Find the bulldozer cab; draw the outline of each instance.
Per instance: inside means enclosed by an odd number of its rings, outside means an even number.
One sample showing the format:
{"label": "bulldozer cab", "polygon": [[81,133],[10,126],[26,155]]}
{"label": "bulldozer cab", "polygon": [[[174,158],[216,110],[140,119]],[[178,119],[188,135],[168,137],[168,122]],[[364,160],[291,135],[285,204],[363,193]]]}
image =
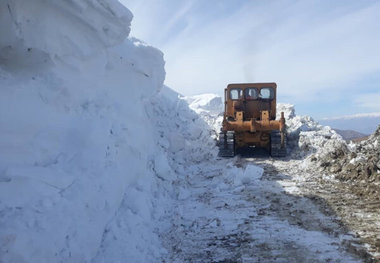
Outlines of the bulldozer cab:
{"label": "bulldozer cab", "polygon": [[236,112],[243,111],[244,113],[244,119],[252,119],[259,120],[261,117],[261,111],[268,111],[270,120],[274,120],[276,116],[276,90],[277,86],[276,83],[254,83],[252,84],[229,84],[225,90],[225,115],[230,118],[235,118]]}

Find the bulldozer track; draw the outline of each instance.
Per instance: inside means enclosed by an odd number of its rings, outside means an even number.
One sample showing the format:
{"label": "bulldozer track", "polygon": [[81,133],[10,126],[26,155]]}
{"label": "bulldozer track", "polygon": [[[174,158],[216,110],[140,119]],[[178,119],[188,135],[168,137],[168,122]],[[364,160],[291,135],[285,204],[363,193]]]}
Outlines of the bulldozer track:
{"label": "bulldozer track", "polygon": [[282,146],[281,139],[281,132],[279,131],[272,131],[271,134],[271,156],[274,157],[285,157],[287,152],[286,149],[286,135],[284,138],[284,143]]}
{"label": "bulldozer track", "polygon": [[235,155],[235,135],[234,131],[228,131],[226,132],[221,132],[219,135],[219,156],[222,157],[234,157]]}

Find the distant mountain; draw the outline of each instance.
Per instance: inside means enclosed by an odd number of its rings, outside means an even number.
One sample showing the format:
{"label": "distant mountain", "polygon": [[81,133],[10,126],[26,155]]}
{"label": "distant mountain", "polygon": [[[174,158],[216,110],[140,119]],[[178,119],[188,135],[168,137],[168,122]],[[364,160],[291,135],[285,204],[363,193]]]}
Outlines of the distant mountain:
{"label": "distant mountain", "polygon": [[356,131],[363,134],[372,134],[377,128],[380,123],[380,113],[371,113],[367,114],[361,114],[346,116],[331,118],[327,118],[319,120],[318,121],[320,124],[329,126],[335,129]]}
{"label": "distant mountain", "polygon": [[368,136],[369,135],[365,134],[355,131],[351,130],[346,130],[334,129],[337,133],[343,137],[346,141],[348,141],[360,139],[367,138]]}

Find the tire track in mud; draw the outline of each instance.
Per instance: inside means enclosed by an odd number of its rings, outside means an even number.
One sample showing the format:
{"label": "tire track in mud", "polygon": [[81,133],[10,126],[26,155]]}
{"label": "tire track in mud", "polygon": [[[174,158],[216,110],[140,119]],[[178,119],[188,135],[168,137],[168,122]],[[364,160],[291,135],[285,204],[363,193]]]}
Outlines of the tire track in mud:
{"label": "tire track in mud", "polygon": [[[177,185],[188,193],[179,198],[175,215],[171,218],[172,226],[168,232],[162,233],[163,241],[169,252],[168,257],[163,262],[362,262],[363,256],[352,250],[345,244],[352,244],[356,242],[355,237],[347,234],[347,230],[340,220],[333,216],[327,206],[315,202],[318,196],[310,194],[306,195],[299,189],[298,182],[291,176],[277,170],[276,166],[267,161],[240,158],[236,158],[229,161],[221,160],[203,167],[194,167],[187,169],[187,176]],[[260,165],[266,170],[261,178],[251,179],[240,174],[233,175],[248,168],[251,164]]]}

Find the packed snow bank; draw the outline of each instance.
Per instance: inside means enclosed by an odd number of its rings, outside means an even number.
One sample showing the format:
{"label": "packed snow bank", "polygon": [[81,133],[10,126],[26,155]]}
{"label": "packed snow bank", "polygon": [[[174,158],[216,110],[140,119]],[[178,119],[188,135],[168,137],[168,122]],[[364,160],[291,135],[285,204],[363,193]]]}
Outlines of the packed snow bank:
{"label": "packed snow bank", "polygon": [[0,43],[0,60],[3,67],[18,69],[23,65],[36,66],[36,60],[41,59],[37,62],[44,63],[46,59],[56,60],[66,56],[88,57],[98,52],[99,49],[116,45],[121,43],[129,33],[132,16],[131,12],[115,0],[58,1],[48,2],[41,0],[26,1],[16,0],[5,0],[0,3]]}
{"label": "packed snow bank", "polygon": [[224,108],[223,103],[221,97],[215,94],[203,94],[199,95],[191,96],[183,98],[188,102],[190,108],[195,112],[200,115],[203,119],[211,128],[213,132],[212,137],[216,139],[223,121],[223,114]]}
{"label": "packed snow bank", "polygon": [[[145,111],[154,129],[149,130],[149,135],[153,138],[155,151],[151,152],[149,161],[142,165],[153,178],[141,177],[137,184],[138,188],[131,187],[132,191],[127,190],[121,207],[113,220],[108,226],[102,243],[98,258],[102,262],[118,259],[125,260],[125,258],[131,259],[131,248],[136,247],[141,255],[133,257],[133,262],[151,262],[162,261],[168,259],[168,254],[161,244],[161,238],[158,242],[156,238],[169,230],[175,202],[186,197],[189,193],[187,189],[178,187],[179,182],[190,173],[188,166],[196,166],[201,163],[206,164],[215,159],[217,153],[214,141],[210,136],[210,130],[207,125],[196,113],[191,110],[183,97],[169,88],[164,86],[161,91],[145,101]],[[146,183],[144,180],[152,180],[157,180],[151,189],[152,193],[144,191],[149,189],[145,187]],[[151,219],[152,222],[140,221],[145,218]],[[152,213],[152,219],[148,216]],[[144,202],[148,202],[148,207]],[[145,211],[142,215],[141,210]]]}
{"label": "packed snow bank", "polygon": [[153,107],[148,112],[154,121],[156,132],[160,135],[156,137],[159,145],[169,154],[170,162],[175,171],[182,170],[188,165],[192,165],[195,163],[205,162],[216,158],[217,152],[215,142],[212,137],[213,131],[201,117],[189,107],[186,97],[182,96],[166,87],[164,87],[163,91],[154,98],[152,100]]}
{"label": "packed snow bank", "polygon": [[[135,39],[127,38],[132,14],[117,1],[106,1],[100,0],[47,2],[40,0],[26,1],[9,0],[0,2],[0,135],[0,262],[71,262],[108,261],[110,254],[113,262],[127,258],[132,262],[154,262],[163,252],[157,232],[159,218],[167,211],[172,199],[169,195],[171,182],[169,165],[164,150],[157,146],[154,119],[147,114],[147,108],[151,107],[150,98],[160,92],[165,77],[163,56],[161,52]],[[110,244],[109,240],[118,240]]]}

